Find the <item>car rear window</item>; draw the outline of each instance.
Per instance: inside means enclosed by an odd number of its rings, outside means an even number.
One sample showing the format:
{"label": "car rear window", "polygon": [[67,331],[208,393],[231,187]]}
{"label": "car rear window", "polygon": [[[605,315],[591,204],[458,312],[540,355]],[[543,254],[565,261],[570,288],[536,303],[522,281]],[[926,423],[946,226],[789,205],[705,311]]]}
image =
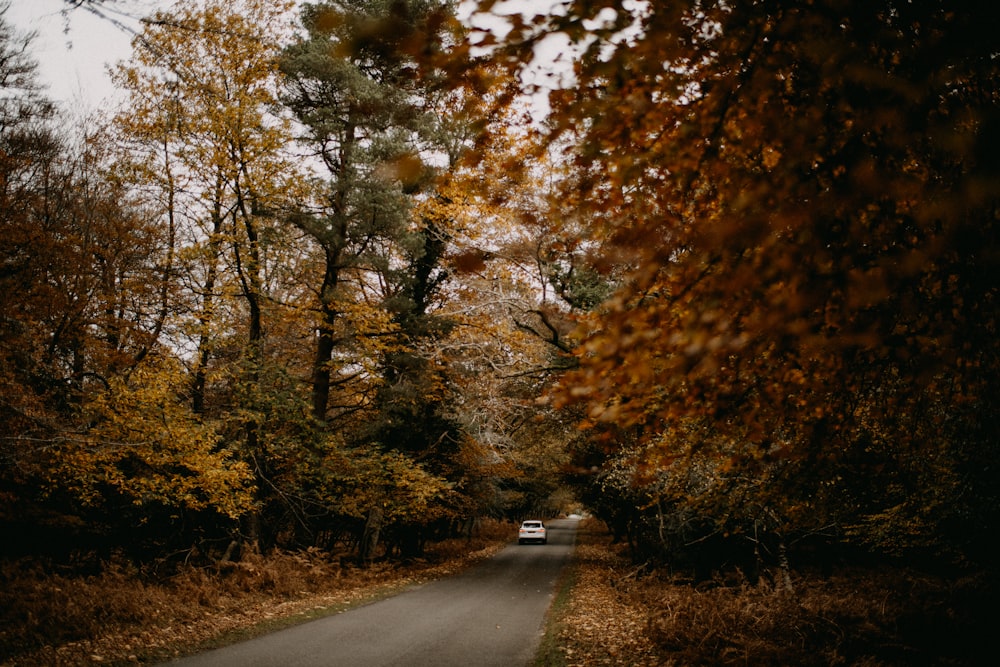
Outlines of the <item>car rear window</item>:
{"label": "car rear window", "polygon": [[535,522],[525,522],[524,521],[523,526],[529,528],[537,528],[542,526],[541,522]]}

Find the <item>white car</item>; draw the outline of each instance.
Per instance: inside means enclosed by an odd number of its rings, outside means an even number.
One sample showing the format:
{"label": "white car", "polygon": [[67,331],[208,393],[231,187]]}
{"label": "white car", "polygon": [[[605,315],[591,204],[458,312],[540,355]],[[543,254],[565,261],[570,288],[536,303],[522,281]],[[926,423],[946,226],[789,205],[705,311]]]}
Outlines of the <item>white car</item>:
{"label": "white car", "polygon": [[522,522],[518,532],[518,543],[522,544],[533,541],[543,544],[547,544],[547,531],[542,521],[538,520],[527,520]]}

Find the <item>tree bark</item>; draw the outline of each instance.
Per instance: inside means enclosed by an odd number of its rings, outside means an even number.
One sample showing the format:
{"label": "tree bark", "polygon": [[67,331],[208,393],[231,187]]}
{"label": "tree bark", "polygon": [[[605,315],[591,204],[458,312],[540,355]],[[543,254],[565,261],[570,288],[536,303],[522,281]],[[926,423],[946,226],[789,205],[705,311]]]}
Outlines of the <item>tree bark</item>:
{"label": "tree bark", "polygon": [[785,593],[789,594],[794,593],[794,588],[790,572],[790,565],[787,552],[787,546],[785,541],[782,537],[778,544],[778,561],[781,577],[781,590]]}
{"label": "tree bark", "polygon": [[339,282],[340,274],[340,259],[342,248],[326,248],[326,264],[323,282],[320,291],[322,319],[319,329],[313,366],[311,395],[313,418],[320,422],[324,422],[329,401],[331,376],[330,367],[334,349],[334,327],[338,314],[332,303],[333,292]]}
{"label": "tree bark", "polygon": [[370,509],[359,548],[359,560],[362,565],[367,565],[373,560],[379,544],[381,528],[383,524],[384,516],[382,509],[376,506]]}

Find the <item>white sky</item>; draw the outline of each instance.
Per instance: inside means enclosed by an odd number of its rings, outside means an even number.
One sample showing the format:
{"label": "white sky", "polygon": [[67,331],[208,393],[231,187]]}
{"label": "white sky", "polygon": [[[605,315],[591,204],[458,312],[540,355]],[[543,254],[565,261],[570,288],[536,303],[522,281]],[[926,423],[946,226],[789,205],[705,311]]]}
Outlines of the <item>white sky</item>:
{"label": "white sky", "polygon": [[93,112],[114,98],[114,89],[107,74],[107,65],[129,56],[131,35],[126,28],[139,30],[139,17],[171,3],[167,0],[114,0],[92,10],[85,6],[73,8],[64,0],[7,0],[10,4],[4,19],[20,32],[35,32],[36,36],[32,43],[31,55],[39,63],[39,78],[48,88],[48,96],[71,111]]}
{"label": "white sky", "polygon": [[[107,0],[94,6],[86,5],[75,7],[65,0],[6,0],[10,6],[4,18],[19,31],[36,33],[31,52],[39,67],[40,81],[48,86],[48,96],[71,112],[90,113],[115,103],[117,95],[107,73],[108,66],[130,56],[132,35],[129,30],[139,31],[141,17],[172,4],[172,0]],[[566,78],[573,55],[565,35],[550,35],[545,46],[525,73],[525,83],[540,85],[543,89],[568,83]],[[504,33],[502,15],[516,13],[536,14],[561,11],[562,0],[504,0],[494,5],[494,17],[470,16],[470,4],[464,2],[460,13],[475,26]],[[540,106],[541,116],[547,111],[547,99],[542,95],[535,98],[533,105]]]}

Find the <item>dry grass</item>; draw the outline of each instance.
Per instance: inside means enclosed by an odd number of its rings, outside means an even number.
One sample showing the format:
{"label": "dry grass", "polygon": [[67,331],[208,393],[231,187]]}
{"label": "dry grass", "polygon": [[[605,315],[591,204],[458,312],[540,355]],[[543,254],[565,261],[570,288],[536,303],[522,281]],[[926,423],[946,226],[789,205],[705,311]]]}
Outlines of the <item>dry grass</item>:
{"label": "dry grass", "polygon": [[637,665],[879,665],[994,665],[986,650],[995,613],[985,578],[946,579],[895,568],[857,569],[830,577],[798,576],[793,594],[785,594],[768,585],[727,585],[721,580],[698,586],[636,570],[599,526],[581,526],[569,599],[553,614],[549,628],[555,635],[555,648],[544,654],[536,664],[550,666]]}
{"label": "dry grass", "polygon": [[[587,521],[580,526],[576,556],[549,621],[549,637],[536,664],[567,667],[679,665],[990,665],[986,651],[995,617],[988,585],[976,578],[949,580],[891,568],[843,572],[831,578],[797,577],[795,595],[784,595],[768,586],[732,586],[719,581],[696,587],[636,569],[597,522]],[[247,560],[221,570],[187,567],[166,581],[150,581],[125,565],[110,565],[101,573],[88,576],[57,575],[26,563],[0,565],[0,666],[135,664],[153,662],[333,612],[398,591],[408,585],[448,574],[496,553],[512,535],[511,525],[493,524],[474,540],[454,539],[431,547],[426,560],[403,567],[381,564],[365,569],[339,566],[320,552],[287,553]]]}
{"label": "dry grass", "polygon": [[610,545],[610,538],[602,523],[586,518],[578,525],[576,549],[570,571],[564,578],[565,589],[558,592],[556,603],[548,618],[546,636],[535,662],[536,667],[589,667],[595,665],[626,665],[633,667],[659,664],[648,630],[647,608],[637,604],[616,585],[628,571],[627,562],[617,550]]}
{"label": "dry grass", "polygon": [[0,565],[0,666],[135,664],[153,662],[331,613],[399,590],[403,587],[449,574],[498,552],[514,532],[509,524],[484,522],[482,532],[470,540],[456,539],[430,545],[425,559],[405,565],[379,564],[363,569],[335,564],[322,552],[278,553],[264,558],[255,556],[222,568],[185,567],[166,581],[150,581],[126,565],[109,565],[100,573],[87,576],[56,574],[26,562]]}

